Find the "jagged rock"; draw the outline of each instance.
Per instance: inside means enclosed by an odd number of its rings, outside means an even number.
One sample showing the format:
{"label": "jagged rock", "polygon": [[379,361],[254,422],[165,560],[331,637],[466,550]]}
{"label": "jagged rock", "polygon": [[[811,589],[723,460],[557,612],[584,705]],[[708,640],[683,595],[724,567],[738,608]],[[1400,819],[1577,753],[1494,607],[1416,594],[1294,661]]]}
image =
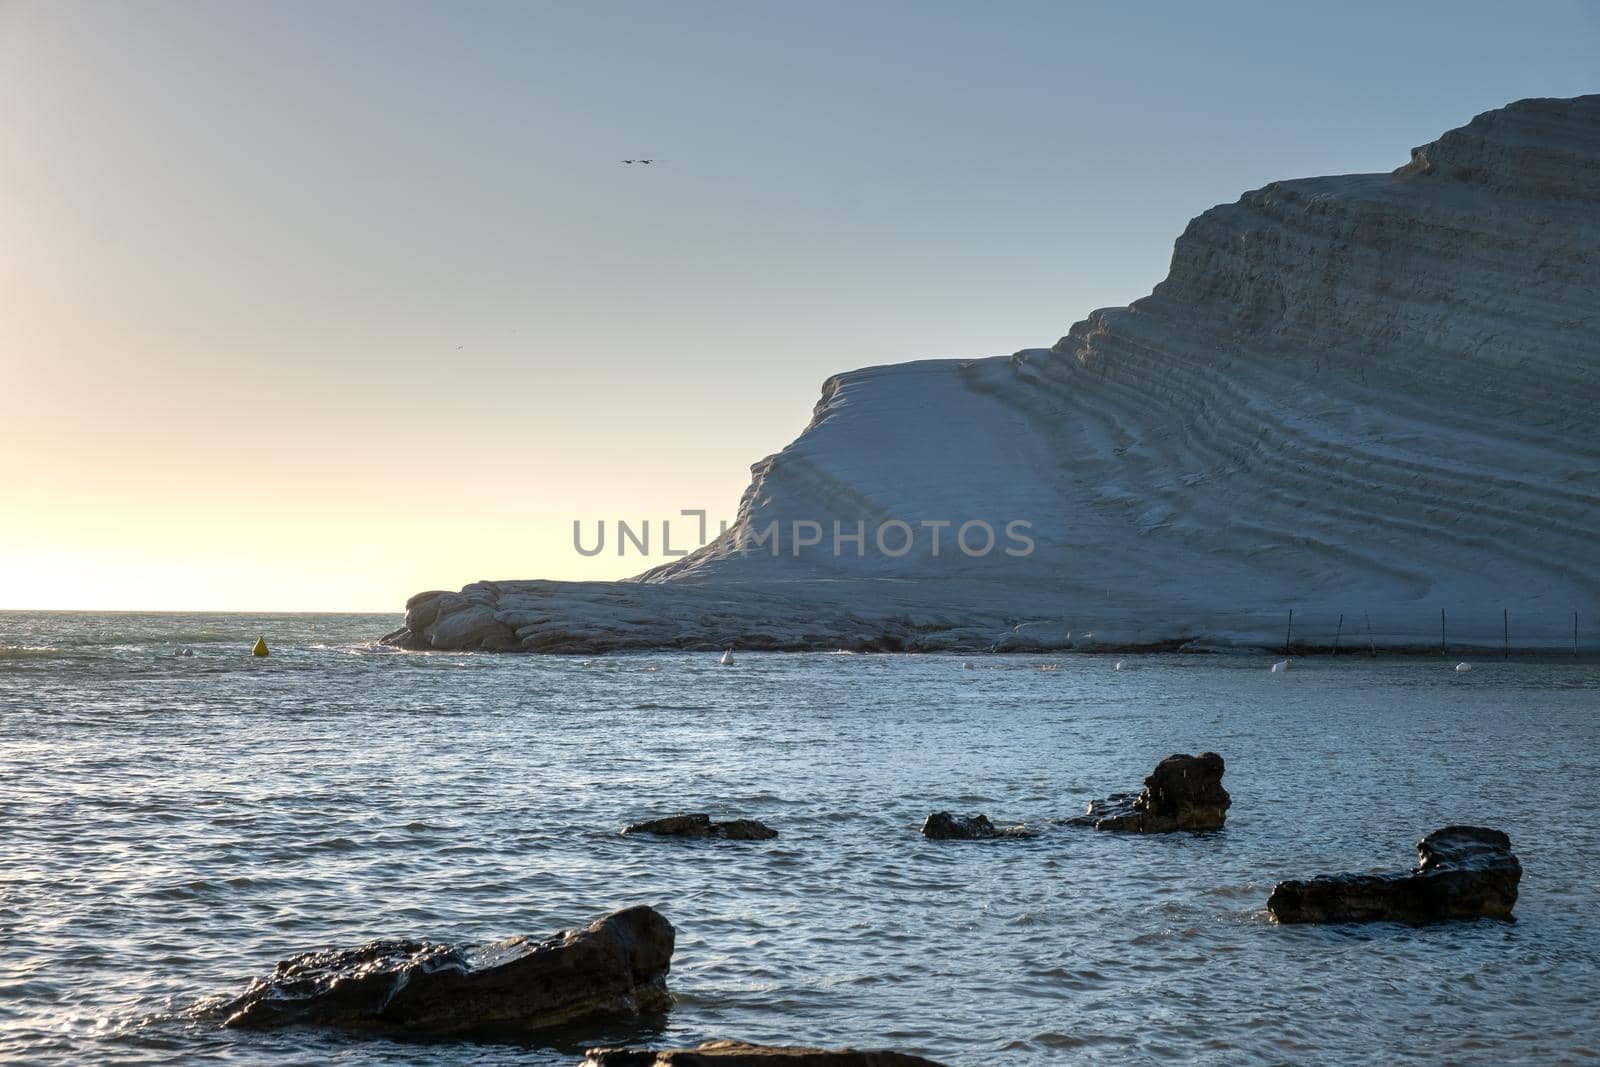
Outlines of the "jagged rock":
{"label": "jagged rock", "polygon": [[625,834],[648,834],[664,836],[706,838],[711,837],[732,840],[768,840],[778,836],[777,831],[756,820],[738,819],[714,823],[708,814],[694,813],[677,815],[630,824],[621,831]]}
{"label": "jagged rock", "polygon": [[910,1054],[890,1051],[827,1050],[804,1047],[763,1046],[734,1041],[711,1041],[691,1049],[657,1050],[614,1048],[596,1048],[588,1051],[583,1067],[943,1067],[934,1061]]}
{"label": "jagged rock", "polygon": [[1515,649],[1571,649],[1570,606],[1600,602],[1600,440],[1593,419],[1600,396],[1600,96],[1514,102],[1420,148],[1396,172],[1276,181],[1196,217],[1176,241],[1167,278],[1132,306],[1093,310],[1052,345],[999,356],[867,367],[828,379],[809,425],[786,449],[757,463],[728,531],[688,556],[624,582],[485,582],[416,602],[397,645],[589,654],[624,649],[1122,650],[1282,645],[1291,608],[1297,649],[1333,647],[1360,617],[1364,647],[1437,650],[1441,609],[1448,610],[1451,648],[1502,648],[1504,618]]}
{"label": "jagged rock", "polygon": [[1419,866],[1410,872],[1377,875],[1343,874],[1278,882],[1266,903],[1270,914],[1279,923],[1335,923],[1381,921],[1416,923],[1478,918],[1510,919],[1517,899],[1522,868],[1505,833],[1489,828],[1450,826],[1424,836],[1418,843]]}
{"label": "jagged rock", "polygon": [[1022,824],[997,827],[984,814],[961,816],[939,810],[928,815],[921,829],[922,835],[930,839],[953,840],[976,840],[1006,837],[1017,838],[1034,836],[1031,832]]}
{"label": "jagged rock", "polygon": [[670,1005],[666,985],[675,936],[671,924],[651,907],[635,906],[604,916],[582,930],[567,931],[543,941],[521,936],[473,948],[409,940],[375,941],[359,948],[302,954],[280,962],[269,977],[255,980],[241,995],[219,1008],[227,1026],[254,1029],[298,1025],[448,1034],[484,1030],[500,1032],[544,1029],[587,1017],[632,1016],[665,1010]]}
{"label": "jagged rock", "polygon": [[1085,815],[1069,820],[1071,824],[1092,826],[1098,830],[1144,833],[1217,830],[1223,828],[1231,799],[1220,783],[1225,769],[1223,758],[1212,751],[1194,755],[1177,754],[1164,758],[1145,781],[1145,789],[1139,793],[1119,793],[1090,803]]}

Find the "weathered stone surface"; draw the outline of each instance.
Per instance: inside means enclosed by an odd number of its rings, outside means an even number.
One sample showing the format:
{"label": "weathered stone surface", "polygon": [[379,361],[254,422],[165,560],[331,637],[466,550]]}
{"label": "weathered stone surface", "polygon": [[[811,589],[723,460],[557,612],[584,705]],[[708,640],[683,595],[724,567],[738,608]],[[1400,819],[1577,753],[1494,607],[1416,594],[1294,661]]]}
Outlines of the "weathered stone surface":
{"label": "weathered stone surface", "polygon": [[1426,836],[1418,842],[1419,865],[1411,872],[1375,875],[1343,874],[1279,882],[1272,891],[1267,904],[1269,913],[1279,923],[1335,923],[1381,921],[1416,923],[1478,918],[1511,919],[1522,871],[1506,834],[1493,829],[1451,825]]}
{"label": "weathered stone surface", "polygon": [[1205,752],[1198,755],[1175,754],[1162,760],[1145,782],[1145,788],[1140,794],[1120,793],[1090,803],[1086,814],[1068,821],[1076,825],[1089,825],[1099,830],[1142,833],[1219,830],[1224,826],[1231,799],[1220,783],[1225,769],[1223,758],[1216,753]]}
{"label": "weathered stone surface", "polygon": [[708,814],[702,813],[681,814],[630,824],[622,832],[627,835],[644,834],[664,836],[704,838],[710,837],[732,840],[768,840],[778,836],[777,831],[756,820],[738,819],[714,823]]}
{"label": "weathered stone surface", "polygon": [[439,616],[431,627],[431,643],[433,648],[445,650],[482,649],[495,650],[511,646],[504,627],[497,618],[494,609],[488,605],[468,603],[452,611],[441,608]]}
{"label": "weathered stone surface", "polygon": [[712,1041],[690,1049],[658,1050],[615,1048],[590,1049],[582,1067],[943,1067],[936,1062],[919,1056],[892,1051],[828,1050],[805,1047],[765,1046],[733,1041]]}
{"label": "weathered stone surface", "polygon": [[983,814],[968,816],[956,815],[946,811],[938,811],[928,815],[921,829],[923,836],[933,839],[950,840],[977,840],[1007,837],[1012,838],[1032,837],[1033,833],[1021,824],[997,827]]}
{"label": "weathered stone surface", "polygon": [[541,1029],[588,1017],[631,1016],[665,1010],[670,1002],[665,984],[676,935],[667,920],[649,906],[634,906],[603,917],[581,930],[567,931],[543,941],[520,936],[474,948],[408,940],[375,941],[359,948],[302,954],[280,962],[270,977],[254,980],[242,994],[219,1009],[229,1027],[270,1028],[296,1024],[361,1029],[386,1029],[441,1034],[488,1030],[499,1032]]}
{"label": "weathered stone surface", "polygon": [[417,594],[408,599],[406,604],[405,629],[419,633],[431,627],[437,619],[441,608],[447,604],[463,600],[460,594],[450,591],[434,590]]}

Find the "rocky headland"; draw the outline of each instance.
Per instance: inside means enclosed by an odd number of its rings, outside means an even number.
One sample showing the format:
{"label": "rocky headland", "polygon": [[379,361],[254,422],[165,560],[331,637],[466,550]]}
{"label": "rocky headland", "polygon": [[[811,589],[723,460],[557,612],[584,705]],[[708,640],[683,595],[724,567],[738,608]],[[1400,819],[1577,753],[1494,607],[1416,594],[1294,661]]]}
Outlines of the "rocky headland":
{"label": "rocky headland", "polygon": [[784,450],[757,463],[731,529],[685,558],[622,582],[491,581],[412,597],[403,629],[385,639],[399,647],[593,654],[626,649],[1091,650],[1265,647],[1327,648],[1572,650],[1577,611],[1592,628],[1600,598],[1600,422],[1600,96],[1514,102],[1418,148],[1394,172],[1276,181],[1196,217],[1175,244],[1169,275],[1143,300],[1087,315],[1052,346],[996,357],[872,367],[828,379],[810,425]]}

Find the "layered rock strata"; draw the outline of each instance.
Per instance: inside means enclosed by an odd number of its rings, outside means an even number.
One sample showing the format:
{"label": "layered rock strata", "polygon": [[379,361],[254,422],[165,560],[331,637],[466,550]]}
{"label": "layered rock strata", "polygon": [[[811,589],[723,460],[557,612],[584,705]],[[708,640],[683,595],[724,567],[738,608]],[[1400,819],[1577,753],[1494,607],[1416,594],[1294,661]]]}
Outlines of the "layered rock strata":
{"label": "layered rock strata", "polygon": [[731,529],[685,558],[621,583],[491,582],[413,597],[404,629],[388,639],[405,648],[591,653],[630,649],[1084,650],[1239,647],[1568,650],[1600,648],[1600,421],[1600,96],[1517,101],[1417,149],[1395,172],[1274,182],[1195,218],[1176,243],[1169,274],[1147,298],[1087,315],[1053,346],[987,358],[873,367],[830,378],[810,424],[790,446],[756,464]]}

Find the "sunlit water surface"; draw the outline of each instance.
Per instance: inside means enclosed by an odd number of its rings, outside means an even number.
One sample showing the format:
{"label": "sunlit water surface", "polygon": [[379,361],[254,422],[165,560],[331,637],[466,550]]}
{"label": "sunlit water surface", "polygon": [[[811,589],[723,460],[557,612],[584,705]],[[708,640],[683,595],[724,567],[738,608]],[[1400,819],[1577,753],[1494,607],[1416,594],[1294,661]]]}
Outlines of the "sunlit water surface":
{"label": "sunlit water surface", "polygon": [[[1267,657],[1131,657],[1120,673],[1107,658],[746,655],[727,668],[707,654],[584,659],[396,653],[369,643],[397,621],[386,617],[92,616],[6,614],[0,630],[0,1055],[30,1062],[572,1063],[584,1045],[620,1041],[681,1044],[717,1037],[917,1050],[952,1065],[1057,1062],[1551,1061],[1594,1057],[1600,1037],[1600,834],[1596,811],[1600,668],[1572,661],[1481,662],[1467,675],[1436,659],[1307,659],[1274,676]],[[195,1007],[298,951],[400,935],[467,941],[558,930],[635,901],[655,904],[678,928],[673,1008],[663,1022],[569,1030],[527,1047],[451,1042],[424,1045],[322,1032],[231,1033]],[[1463,821],[1506,829],[1526,869],[1515,923],[1279,929],[1264,918],[1265,895],[1280,877],[1408,866],[1422,832]],[[1224,833],[1136,838],[1048,825],[1035,841],[929,842],[916,831],[929,810],[945,808],[1043,824],[1111,791],[1134,788],[1162,755],[1209,749],[1225,754],[1234,804]],[[619,837],[625,821],[687,809],[762,819],[782,832],[771,843],[673,842]],[[245,654],[259,632],[276,648],[266,661]]]}

